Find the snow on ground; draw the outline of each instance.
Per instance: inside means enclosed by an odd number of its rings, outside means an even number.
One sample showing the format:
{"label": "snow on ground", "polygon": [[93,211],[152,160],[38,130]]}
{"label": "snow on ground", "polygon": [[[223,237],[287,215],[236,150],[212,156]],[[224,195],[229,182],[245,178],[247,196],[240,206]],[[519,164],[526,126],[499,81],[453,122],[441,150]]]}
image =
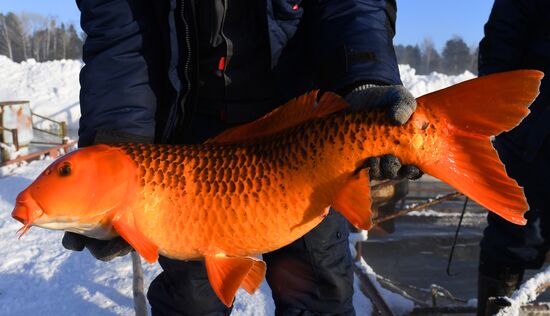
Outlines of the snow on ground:
{"label": "snow on ground", "polygon": [[508,300],[511,305],[499,311],[498,316],[519,316],[521,311],[520,312],[520,307],[531,302],[535,301],[539,294],[543,292],[550,284],[550,267],[548,267],[543,271],[538,273],[534,276],[522,284],[520,288],[514,292]]}
{"label": "snow on ground", "polygon": [[32,110],[36,113],[60,121],[65,121],[71,128],[78,128],[78,120],[80,116],[79,101],[79,73],[83,62],[75,60],[66,60],[37,63],[33,58],[21,63],[15,63],[5,56],[0,55],[0,101],[7,101],[26,100],[30,101]]}
{"label": "snow on ground", "polygon": [[[64,250],[60,242],[63,233],[33,228],[19,241],[15,233],[22,225],[10,217],[16,195],[28,185],[52,160],[42,160],[9,169],[9,176],[0,176],[0,315],[26,315],[39,313],[43,315],[133,315],[131,258],[127,256],[106,263],[95,260],[87,251],[79,253]],[[31,60],[18,64],[0,55],[0,101],[13,100],[30,100],[33,111],[68,123],[70,129],[77,130],[79,117],[78,98],[79,90],[78,73],[83,64],[79,61],[68,60],[38,63]],[[425,76],[417,76],[410,66],[400,66],[403,82],[416,96],[474,77],[469,72],[455,77],[435,73]],[[240,290],[236,300],[233,315],[273,315],[274,308],[269,287],[264,282],[258,292],[252,296]],[[382,294],[399,315],[411,310],[413,303],[383,289]],[[368,299],[361,294],[356,280],[354,302],[359,316],[371,314],[372,306]],[[146,287],[160,270],[158,265],[144,264]],[[372,277],[376,274],[366,265],[362,268]]]}

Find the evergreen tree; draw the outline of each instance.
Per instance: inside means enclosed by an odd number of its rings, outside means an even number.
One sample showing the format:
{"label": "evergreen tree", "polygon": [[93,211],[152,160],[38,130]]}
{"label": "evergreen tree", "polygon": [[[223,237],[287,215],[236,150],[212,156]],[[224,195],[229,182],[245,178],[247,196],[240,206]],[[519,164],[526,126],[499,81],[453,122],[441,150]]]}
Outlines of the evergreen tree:
{"label": "evergreen tree", "polygon": [[78,34],[74,26],[75,25],[70,24],[67,33],[68,40],[67,53],[66,58],[71,59],[81,59],[82,57],[82,52],[83,40]]}
{"label": "evergreen tree", "polygon": [[421,67],[422,58],[420,49],[417,44],[416,46],[408,45],[406,46],[400,45],[395,46],[396,57],[399,64],[406,64],[417,70]]}
{"label": "evergreen tree", "polygon": [[469,47],[466,44],[461,37],[455,36],[455,37],[447,41],[442,54],[443,56],[443,69],[445,73],[451,75],[455,75],[459,74],[463,72],[470,67],[472,58],[471,56]]}

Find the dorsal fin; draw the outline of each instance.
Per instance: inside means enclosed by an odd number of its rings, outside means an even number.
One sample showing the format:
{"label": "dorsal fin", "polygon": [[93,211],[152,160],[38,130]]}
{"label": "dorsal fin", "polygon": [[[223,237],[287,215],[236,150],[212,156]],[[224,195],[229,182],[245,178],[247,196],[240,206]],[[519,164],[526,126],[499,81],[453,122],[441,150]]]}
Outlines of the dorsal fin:
{"label": "dorsal fin", "polygon": [[322,117],[335,112],[345,109],[348,105],[341,97],[331,92],[327,92],[322,95],[321,100],[317,102],[318,89],[293,99],[257,120],[231,129],[230,129],[207,141],[206,143],[224,144],[247,141],[274,134],[305,122],[314,118]]}

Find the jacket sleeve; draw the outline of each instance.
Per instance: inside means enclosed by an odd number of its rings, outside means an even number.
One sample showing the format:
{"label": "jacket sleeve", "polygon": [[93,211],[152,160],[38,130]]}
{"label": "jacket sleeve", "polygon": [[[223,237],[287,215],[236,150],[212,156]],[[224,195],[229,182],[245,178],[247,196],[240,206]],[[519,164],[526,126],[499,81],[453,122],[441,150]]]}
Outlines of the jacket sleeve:
{"label": "jacket sleeve", "polygon": [[512,70],[524,67],[526,50],[528,49],[533,27],[530,19],[533,15],[531,5],[534,1],[510,0],[495,0],[489,19],[484,28],[484,37],[481,41],[479,46],[478,69],[479,75],[485,75],[497,72]]}
{"label": "jacket sleeve", "polygon": [[401,84],[398,67],[393,46],[393,37],[395,33],[396,5],[394,0],[313,0],[311,4],[310,24],[311,44],[316,72],[316,80],[320,88],[337,91],[360,82],[366,82],[386,84]]}
{"label": "jacket sleeve", "polygon": [[83,48],[83,60],[85,64],[80,74],[81,89],[80,94],[81,117],[79,131],[79,146],[86,146],[93,144],[97,129],[107,129],[123,133],[137,135],[150,140],[154,138],[155,124],[156,97],[150,82],[150,64],[146,60],[147,51],[143,47],[144,38],[150,36],[147,32],[148,18],[152,18],[150,14],[144,14],[143,1],[111,0],[75,0],[81,12],[81,26],[87,36]]}
{"label": "jacket sleeve", "polygon": [[[550,40],[548,36],[550,28],[550,3],[546,0],[535,1],[517,0],[495,0],[489,19],[484,28],[485,34],[480,43],[479,52],[478,68],[480,76],[498,72],[520,69],[538,69],[548,74],[550,66]],[[540,93],[529,109],[531,113],[515,128],[498,136],[503,137],[512,142],[514,146],[510,147],[518,156],[529,162],[534,160],[550,134],[550,114],[549,77],[545,76],[541,82]]]}

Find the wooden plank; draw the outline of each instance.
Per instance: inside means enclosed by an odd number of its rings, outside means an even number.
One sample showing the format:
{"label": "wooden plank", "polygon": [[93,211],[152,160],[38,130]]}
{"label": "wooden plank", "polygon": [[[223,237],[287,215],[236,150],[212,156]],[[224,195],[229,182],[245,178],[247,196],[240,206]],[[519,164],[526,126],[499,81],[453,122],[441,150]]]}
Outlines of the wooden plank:
{"label": "wooden plank", "polygon": [[136,316],[147,316],[147,304],[144,292],[144,275],[143,268],[141,264],[141,260],[139,255],[136,251],[132,251],[131,253],[133,272],[133,288],[134,308]]}
{"label": "wooden plank", "polygon": [[364,274],[362,270],[354,263],[353,266],[354,273],[356,274],[360,282],[360,289],[371,301],[373,303],[374,311],[377,315],[386,316],[393,316],[395,315],[389,307],[389,306],[382,296],[380,294],[368,276]]}
{"label": "wooden plank", "polygon": [[71,141],[64,144],[42,150],[18,157],[12,160],[9,160],[0,164],[0,167],[2,167],[13,164],[20,163],[24,161],[30,161],[39,159],[42,155],[49,155],[53,158],[57,158],[59,156],[61,149],[66,151],[77,143],[76,141]]}

